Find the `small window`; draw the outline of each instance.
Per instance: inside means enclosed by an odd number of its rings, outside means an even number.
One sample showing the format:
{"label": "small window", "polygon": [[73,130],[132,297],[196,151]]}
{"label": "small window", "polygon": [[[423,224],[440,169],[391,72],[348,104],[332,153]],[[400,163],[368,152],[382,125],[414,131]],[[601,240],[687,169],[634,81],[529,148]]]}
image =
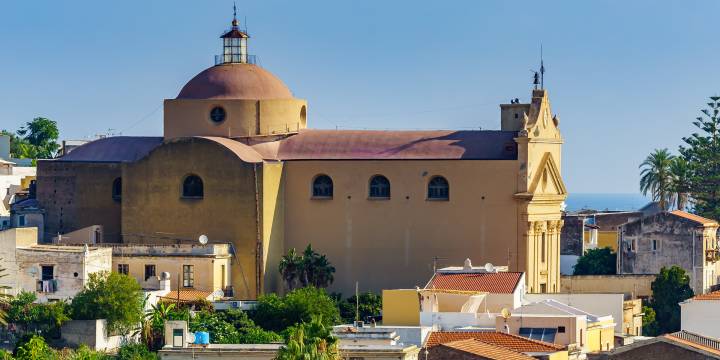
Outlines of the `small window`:
{"label": "small window", "polygon": [[19,227],[23,227],[27,224],[26,223],[25,215],[19,215],[18,218],[18,225]]}
{"label": "small window", "polygon": [[659,240],[655,239],[654,239],[652,240],[651,241],[651,251],[658,251],[659,249]]}
{"label": "small window", "polygon": [[117,271],[121,274],[128,275],[129,273],[129,264],[118,264]]}
{"label": "small window", "polygon": [[370,198],[381,199],[389,199],[391,194],[390,189],[390,184],[389,180],[385,177],[381,175],[377,175],[372,177],[370,181],[369,196]]}
{"label": "small window", "polygon": [[46,281],[55,279],[54,278],[54,266],[50,265],[45,266],[44,264],[42,267],[41,265],[41,280]]}
{"label": "small window", "polygon": [[156,276],[156,266],[154,265],[145,265],[145,281],[146,281],[152,277]]}
{"label": "small window", "polygon": [[224,108],[219,106],[213,108],[210,112],[210,119],[213,123],[218,124],[219,124],[225,121],[226,117],[226,112]]}
{"label": "small window", "polygon": [[428,186],[428,199],[437,200],[449,200],[449,183],[444,177],[440,176],[435,176],[429,181]]}
{"label": "small window", "polygon": [[312,194],[313,198],[333,198],[333,184],[332,180],[329,176],[325,175],[317,175],[313,181]]}
{"label": "small window", "polygon": [[187,287],[189,288],[194,287],[194,266],[192,265],[183,265],[183,287]]}
{"label": "small window", "polygon": [[112,188],[112,199],[116,201],[120,201],[122,196],[122,182],[121,178],[117,178],[113,181]]}
{"label": "small window", "polygon": [[566,329],[565,331],[565,326],[558,326],[557,332],[560,333],[565,333]]}
{"label": "small window", "polygon": [[189,175],[184,178],[182,189],[182,197],[189,198],[202,198],[204,195],[203,181],[199,176],[195,175]]}
{"label": "small window", "polygon": [[636,240],[634,239],[630,241],[630,250],[634,252],[636,249]]}

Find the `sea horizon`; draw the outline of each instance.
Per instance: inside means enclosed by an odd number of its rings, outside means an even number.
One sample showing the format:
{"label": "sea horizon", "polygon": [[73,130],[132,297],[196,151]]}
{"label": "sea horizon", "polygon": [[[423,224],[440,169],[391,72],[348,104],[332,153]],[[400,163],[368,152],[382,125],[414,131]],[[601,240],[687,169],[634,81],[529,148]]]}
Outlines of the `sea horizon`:
{"label": "sea horizon", "polygon": [[570,193],[565,201],[567,211],[576,211],[586,209],[616,211],[628,210],[628,211],[640,209],[651,201],[651,199],[639,193]]}

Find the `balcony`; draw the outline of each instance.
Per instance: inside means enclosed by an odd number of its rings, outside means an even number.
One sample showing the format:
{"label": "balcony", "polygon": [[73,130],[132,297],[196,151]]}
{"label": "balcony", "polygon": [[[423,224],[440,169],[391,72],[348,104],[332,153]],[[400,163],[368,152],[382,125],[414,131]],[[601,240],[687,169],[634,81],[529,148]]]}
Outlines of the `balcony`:
{"label": "balcony", "polygon": [[53,279],[54,280],[38,280],[36,284],[36,291],[39,293],[43,293],[50,294],[55,293],[58,289],[57,281]]}

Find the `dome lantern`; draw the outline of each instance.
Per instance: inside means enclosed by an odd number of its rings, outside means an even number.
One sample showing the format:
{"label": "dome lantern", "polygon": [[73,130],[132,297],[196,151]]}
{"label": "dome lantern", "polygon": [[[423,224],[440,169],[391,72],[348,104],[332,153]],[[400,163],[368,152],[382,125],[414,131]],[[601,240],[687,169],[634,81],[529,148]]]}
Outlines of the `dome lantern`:
{"label": "dome lantern", "polygon": [[241,63],[255,63],[254,56],[248,55],[247,43],[249,36],[246,32],[239,29],[239,23],[236,14],[236,7],[234,4],[233,9],[234,11],[231,29],[223,34],[220,38],[223,40],[223,51],[222,55],[216,57],[216,65],[220,64]]}

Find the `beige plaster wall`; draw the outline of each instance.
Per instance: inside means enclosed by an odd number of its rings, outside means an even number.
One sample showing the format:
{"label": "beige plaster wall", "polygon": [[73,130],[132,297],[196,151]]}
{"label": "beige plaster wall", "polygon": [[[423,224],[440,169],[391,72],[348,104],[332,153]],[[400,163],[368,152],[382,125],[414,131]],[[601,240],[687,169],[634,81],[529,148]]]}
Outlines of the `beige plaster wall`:
{"label": "beige plaster wall", "polygon": [[145,281],[144,275],[145,265],[156,265],[156,276],[160,276],[164,272],[170,273],[170,280],[171,289],[177,290],[178,286],[178,280],[181,288],[183,288],[183,282],[182,273],[184,265],[192,265],[194,272],[194,284],[193,289],[203,291],[211,291],[222,290],[223,278],[222,270],[222,265],[225,265],[226,273],[225,278],[228,285],[232,283],[231,273],[231,260],[229,256],[214,258],[215,257],[167,256],[121,256],[115,255],[112,259],[112,270],[117,272],[119,264],[125,264],[129,265],[129,275],[133,277],[142,285]]}
{"label": "beige plaster wall", "polygon": [[[258,282],[256,275],[258,250],[256,246],[258,237],[257,226],[255,165],[246,163],[225,148],[209,140],[197,138],[189,138],[165,144],[157,148],[146,157],[133,164],[128,164],[123,170],[123,188],[123,242],[158,243],[196,243],[199,236],[205,233],[211,242],[232,243],[234,250],[231,279],[238,299],[252,299],[256,297]],[[204,199],[187,199],[181,197],[182,180],[189,174],[197,174],[204,182]],[[258,184],[262,185],[261,167],[257,166]]]}

